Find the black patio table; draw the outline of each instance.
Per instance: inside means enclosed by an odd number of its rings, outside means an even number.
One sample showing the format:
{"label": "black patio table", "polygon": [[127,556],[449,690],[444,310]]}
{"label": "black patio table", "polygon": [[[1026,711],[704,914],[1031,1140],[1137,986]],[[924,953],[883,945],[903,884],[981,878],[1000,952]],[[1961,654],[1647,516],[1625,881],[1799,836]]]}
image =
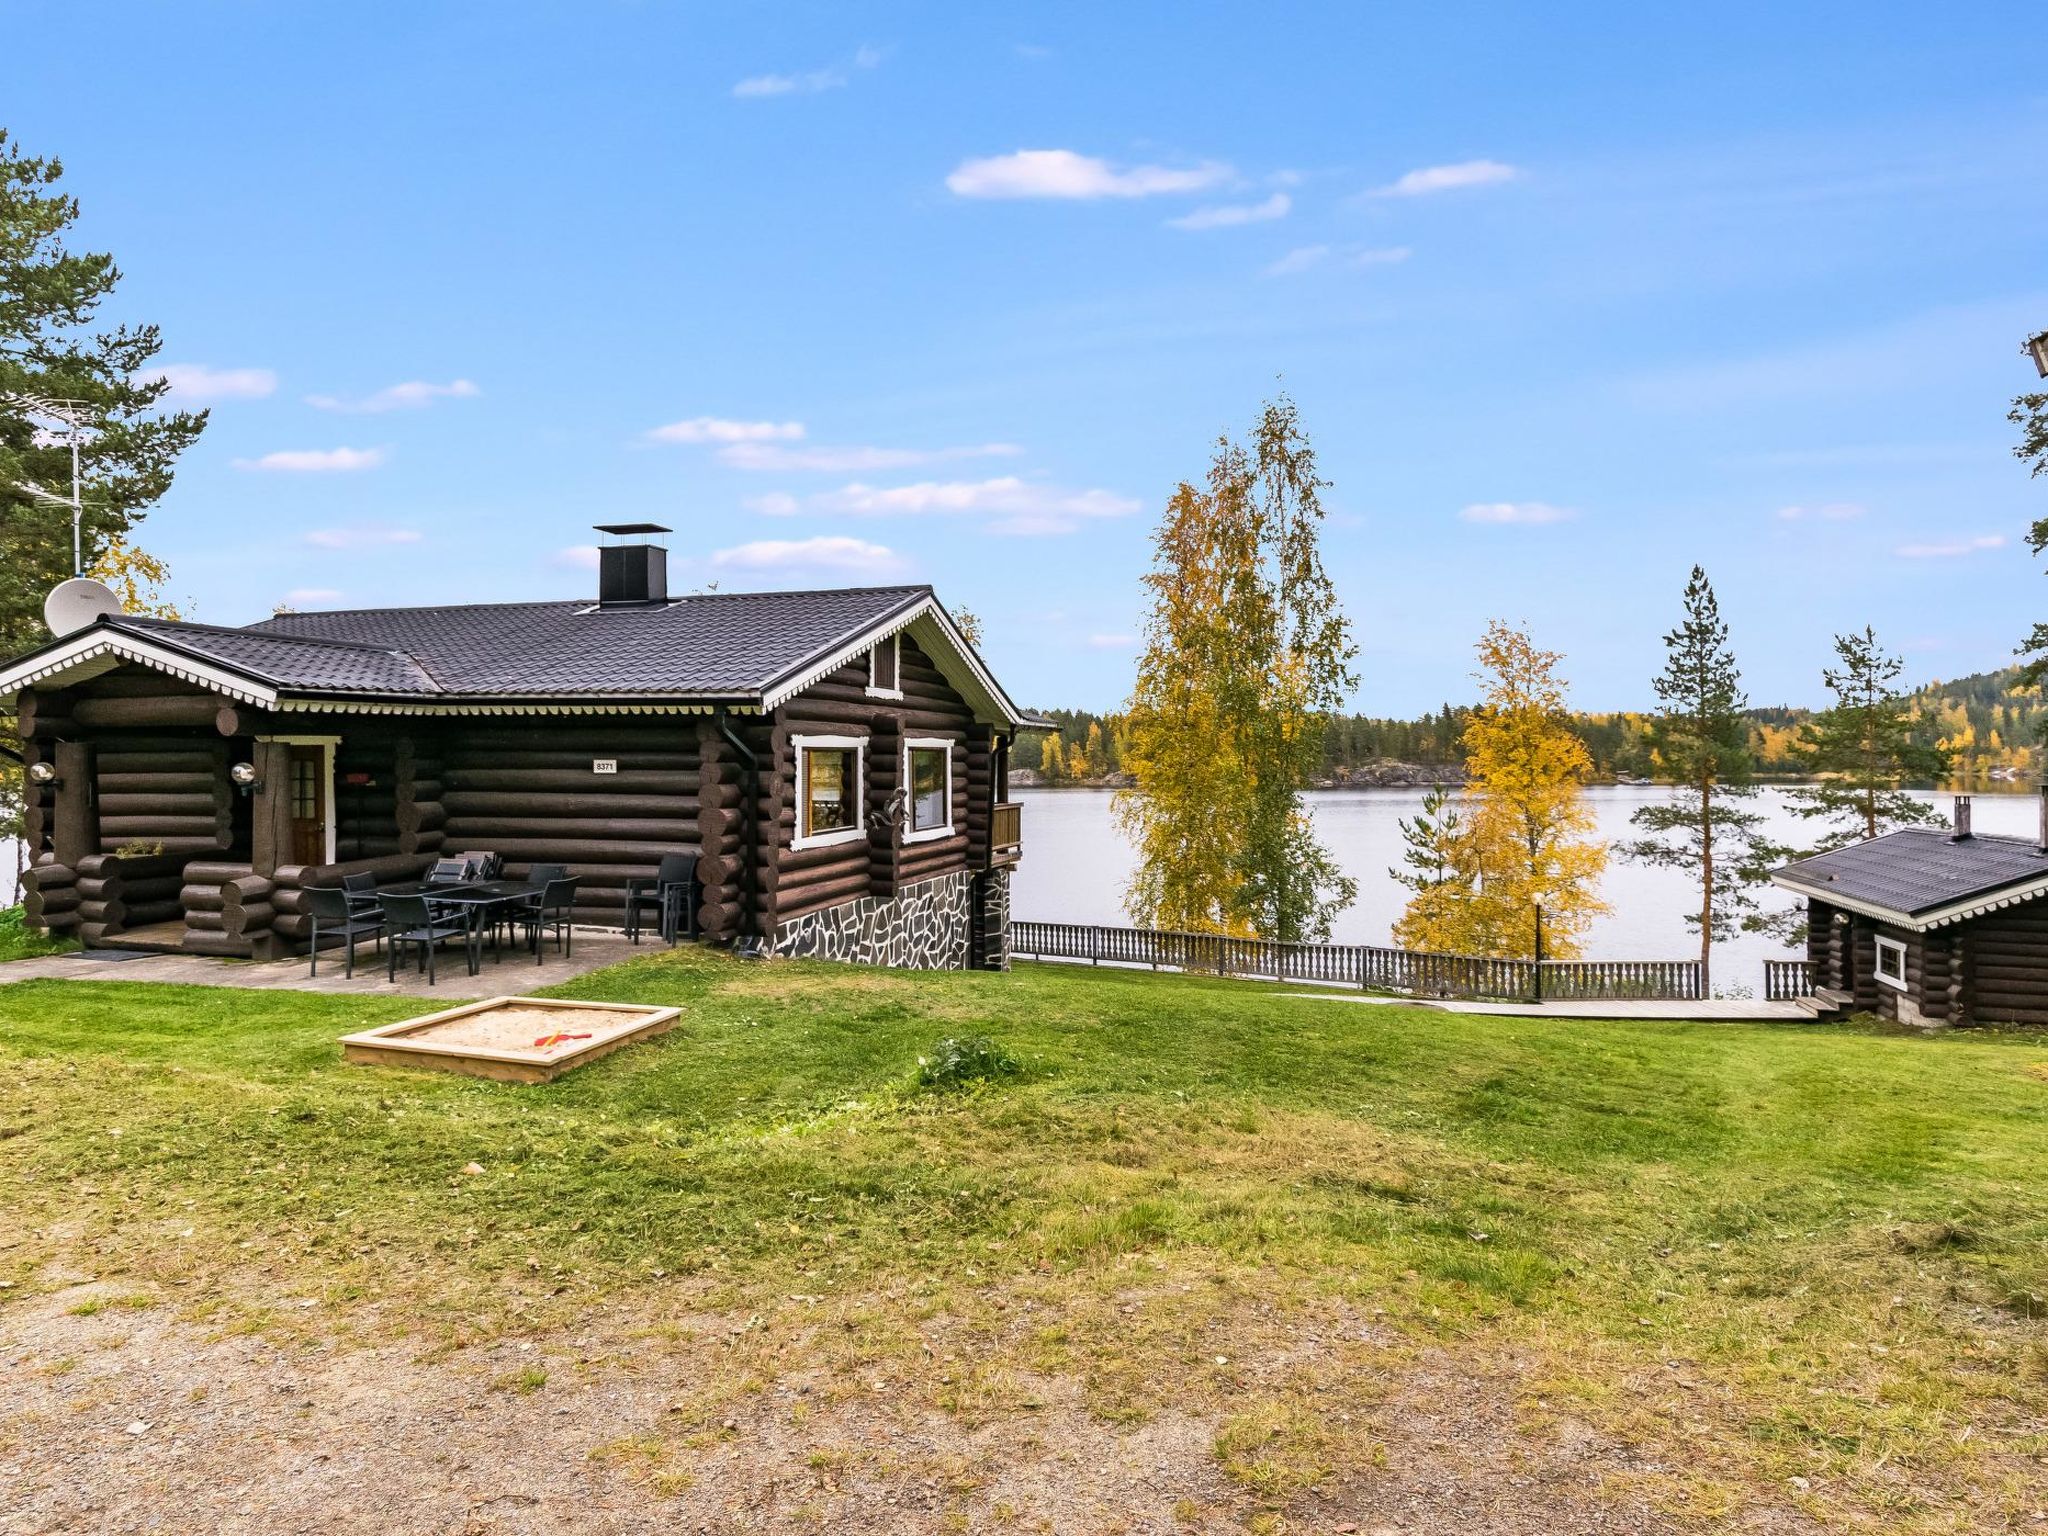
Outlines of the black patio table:
{"label": "black patio table", "polygon": [[[537,900],[541,893],[541,887],[514,880],[494,880],[462,883],[438,884],[421,881],[404,882],[380,887],[382,891],[395,894],[422,896],[433,902],[444,902],[463,909],[474,933],[496,912]],[[495,940],[492,953],[497,954]]]}

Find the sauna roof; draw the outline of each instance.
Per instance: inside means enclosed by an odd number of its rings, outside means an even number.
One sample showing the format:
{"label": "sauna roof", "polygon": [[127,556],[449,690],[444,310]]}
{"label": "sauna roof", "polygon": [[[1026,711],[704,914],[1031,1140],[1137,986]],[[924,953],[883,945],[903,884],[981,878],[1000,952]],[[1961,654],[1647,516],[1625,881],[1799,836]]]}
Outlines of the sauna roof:
{"label": "sauna roof", "polygon": [[1946,829],[1906,828],[1802,860],[1772,872],[1772,883],[1801,895],[1917,930],[1932,929],[2048,893],[2048,856],[2032,839],[1978,835],[1955,839]]}
{"label": "sauna roof", "polygon": [[1032,723],[996,682],[927,586],[896,586],[764,593],[701,593],[663,603],[605,607],[586,601],[348,610],[281,614],[241,630],[125,615],[109,616],[0,670],[0,698],[40,682],[55,687],[126,660],[179,673],[266,708],[317,699],[378,700],[394,708],[439,709],[515,701],[727,704],[772,709],[891,635],[908,633],[983,720],[1013,726]]}

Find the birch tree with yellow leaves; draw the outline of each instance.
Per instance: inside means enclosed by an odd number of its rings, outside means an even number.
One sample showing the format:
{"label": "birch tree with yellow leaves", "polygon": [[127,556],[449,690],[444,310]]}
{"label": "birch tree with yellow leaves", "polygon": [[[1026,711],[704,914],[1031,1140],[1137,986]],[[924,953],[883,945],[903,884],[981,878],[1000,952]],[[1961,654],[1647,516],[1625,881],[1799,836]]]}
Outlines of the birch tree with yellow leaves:
{"label": "birch tree with yellow leaves", "polygon": [[1116,797],[1115,810],[1140,855],[1125,903],[1135,921],[1152,927],[1308,942],[1327,939],[1332,918],[1357,892],[1316,840],[1301,794],[1320,764],[1327,722],[1356,680],[1348,668],[1356,648],[1318,553],[1323,482],[1294,404],[1284,397],[1265,405],[1248,447],[1221,439],[1202,488],[1184,482],[1175,490],[1155,537],[1154,564],[1144,579],[1153,603],[1122,740],[1122,764],[1136,784]]}
{"label": "birch tree with yellow leaves", "polygon": [[1481,698],[1463,738],[1468,776],[1462,815],[1403,825],[1404,839],[1425,857],[1440,855],[1443,864],[1425,890],[1419,887],[1394,932],[1402,946],[1434,952],[1506,958],[1534,958],[1540,937],[1543,958],[1577,958],[1592,918],[1607,910],[1597,892],[1608,854],[1581,793],[1592,759],[1570,727],[1559,653],[1536,648],[1526,631],[1495,620],[1477,645]]}

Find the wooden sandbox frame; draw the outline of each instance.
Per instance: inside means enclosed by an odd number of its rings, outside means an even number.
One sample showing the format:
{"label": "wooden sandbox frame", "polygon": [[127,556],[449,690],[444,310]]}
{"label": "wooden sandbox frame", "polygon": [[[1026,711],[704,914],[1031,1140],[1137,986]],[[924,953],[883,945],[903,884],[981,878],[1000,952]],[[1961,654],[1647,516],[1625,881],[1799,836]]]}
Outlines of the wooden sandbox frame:
{"label": "wooden sandbox frame", "polygon": [[[353,1063],[438,1069],[505,1082],[547,1083],[570,1069],[672,1028],[682,1012],[680,1008],[503,995],[341,1037],[345,1060]],[[561,1014],[561,1033],[589,1033],[588,1040],[568,1041],[552,1048],[491,1046],[431,1038],[437,1029],[501,1009]],[[607,1026],[595,1023],[593,1012],[623,1017]],[[577,1030],[578,1023],[592,1026],[587,1031]]]}

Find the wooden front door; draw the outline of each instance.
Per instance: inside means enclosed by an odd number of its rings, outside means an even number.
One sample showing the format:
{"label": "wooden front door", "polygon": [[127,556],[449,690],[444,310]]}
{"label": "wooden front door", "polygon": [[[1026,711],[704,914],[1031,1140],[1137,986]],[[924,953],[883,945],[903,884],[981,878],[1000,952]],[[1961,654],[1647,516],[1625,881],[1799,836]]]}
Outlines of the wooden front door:
{"label": "wooden front door", "polygon": [[302,865],[318,865],[326,862],[328,808],[327,799],[325,747],[318,745],[294,745],[290,747],[288,788],[293,862]]}

